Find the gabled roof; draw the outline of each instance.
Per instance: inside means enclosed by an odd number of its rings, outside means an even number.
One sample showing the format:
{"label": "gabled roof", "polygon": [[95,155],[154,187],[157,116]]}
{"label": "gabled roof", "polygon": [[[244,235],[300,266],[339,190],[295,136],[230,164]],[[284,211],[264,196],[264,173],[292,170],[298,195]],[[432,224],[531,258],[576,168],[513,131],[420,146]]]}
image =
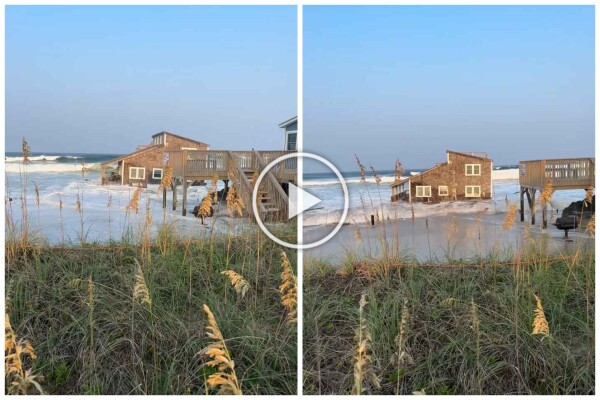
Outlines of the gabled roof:
{"label": "gabled roof", "polygon": [[192,139],[181,136],[167,131],[162,131],[151,136],[154,138],[160,135],[166,134],[171,136],[176,137],[180,139],[186,140],[202,145],[206,146],[210,146],[206,143],[205,143]]}
{"label": "gabled roof", "polygon": [[[413,175],[407,178],[393,182],[390,186],[393,187],[400,185],[408,181],[419,177],[432,171],[444,166],[448,165],[448,161],[443,163],[439,164],[434,167],[415,175]],[[462,156],[475,158],[479,159],[483,161],[492,161],[486,155],[484,156],[485,153],[475,153],[459,152],[450,150],[446,150],[446,153],[456,154]]]}
{"label": "gabled roof", "polygon": [[445,162],[439,164],[434,167],[427,170],[403,179],[396,181],[393,182],[390,186],[392,187],[400,185],[412,179],[414,179],[432,171],[447,165],[449,163]]}
{"label": "gabled roof", "polygon": [[278,125],[279,128],[284,128],[297,122],[297,116],[295,116],[283,122]]}
{"label": "gabled roof", "polygon": [[150,145],[145,148],[125,155],[106,161],[100,164],[102,165],[102,166],[126,159],[132,156],[138,155],[158,148],[162,148],[164,146],[160,145]]}
{"label": "gabled roof", "polygon": [[492,160],[488,158],[486,153],[480,152],[457,152],[459,151],[446,150],[447,153],[450,153],[464,156],[469,157],[480,159],[481,160],[490,161]]}

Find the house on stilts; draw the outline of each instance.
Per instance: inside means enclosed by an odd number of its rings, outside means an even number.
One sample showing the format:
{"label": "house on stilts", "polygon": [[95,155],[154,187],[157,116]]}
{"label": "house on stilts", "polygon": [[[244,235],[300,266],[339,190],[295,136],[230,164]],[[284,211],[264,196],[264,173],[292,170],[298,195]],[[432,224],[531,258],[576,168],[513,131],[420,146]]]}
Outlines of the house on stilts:
{"label": "house on stilts", "polygon": [[[587,190],[595,186],[595,158],[591,157],[577,158],[553,159],[520,161],[519,166],[520,204],[520,220],[524,222],[525,216],[525,197],[527,197],[527,204],[529,208],[531,216],[531,224],[535,225],[536,194],[539,190],[540,194],[550,182],[553,191],[560,190],[575,190],[580,189]],[[547,229],[547,205],[542,205],[541,209],[542,217],[542,227]]]}
{"label": "house on stilts", "polygon": [[403,179],[397,180],[391,184],[392,193],[391,202],[401,201],[431,203],[438,203],[444,201],[491,199],[493,193],[492,178],[491,174],[493,163],[486,153],[472,153],[452,151],[448,150],[446,162],[440,163],[430,169]]}
{"label": "house on stilts", "polygon": [[[286,147],[291,150],[254,150],[245,151],[223,150],[211,150],[208,144],[167,132],[161,132],[152,136],[150,145],[140,146],[134,152],[106,162],[101,165],[101,176],[102,184],[123,184],[135,185],[160,184],[166,167],[170,167],[172,175],[173,210],[177,210],[177,186],[182,185],[182,216],[187,214],[187,188],[194,182],[210,181],[215,178],[223,181],[226,187],[234,185],[246,206],[244,212],[253,217],[253,207],[250,206],[254,187],[254,179],[274,160],[286,154],[295,152],[295,136],[293,136],[293,146],[287,146],[292,140],[289,124],[283,127],[286,131]],[[267,171],[261,183],[260,198],[257,205],[261,220],[285,220],[288,214],[288,184],[297,182],[297,160],[293,158],[282,161]],[[166,191],[163,191],[163,206],[166,206]]]}

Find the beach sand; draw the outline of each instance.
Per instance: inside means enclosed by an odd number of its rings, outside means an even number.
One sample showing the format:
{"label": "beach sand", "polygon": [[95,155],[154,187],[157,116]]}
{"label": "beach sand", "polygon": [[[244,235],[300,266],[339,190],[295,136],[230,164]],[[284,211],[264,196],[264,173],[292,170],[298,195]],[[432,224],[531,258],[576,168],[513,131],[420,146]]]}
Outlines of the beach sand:
{"label": "beach sand", "polygon": [[[449,258],[456,260],[461,259],[466,260],[488,256],[493,253],[505,256],[515,253],[522,245],[527,230],[531,238],[543,237],[542,251],[548,254],[563,253],[575,250],[579,245],[593,248],[594,240],[585,231],[585,226],[569,232],[570,241],[564,240],[564,231],[559,230],[549,223],[548,229],[542,230],[540,226],[541,217],[537,217],[537,225],[531,225],[526,214],[525,222],[515,222],[510,230],[501,229],[506,213],[457,214],[437,215],[412,219],[387,220],[372,226],[365,224],[345,224],[332,239],[322,245],[304,252],[305,261],[314,258],[331,263],[341,263],[347,256],[348,252],[353,252],[358,259],[377,258],[383,255],[382,242],[386,243],[389,251],[399,250],[404,255],[416,257],[420,261],[445,261]],[[304,227],[304,243],[311,243],[325,236],[332,230],[333,226]],[[359,243],[355,238],[355,231],[358,226],[362,239]]]}

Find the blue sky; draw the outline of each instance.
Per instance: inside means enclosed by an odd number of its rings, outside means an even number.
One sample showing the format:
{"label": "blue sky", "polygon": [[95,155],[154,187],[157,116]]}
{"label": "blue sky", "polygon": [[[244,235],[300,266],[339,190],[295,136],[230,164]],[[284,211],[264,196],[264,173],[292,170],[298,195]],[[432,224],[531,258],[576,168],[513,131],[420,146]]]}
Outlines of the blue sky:
{"label": "blue sky", "polygon": [[284,138],[277,124],[297,114],[297,15],[295,6],[193,6],[183,7],[143,6],[113,7],[71,6],[7,6],[6,12],[6,151],[19,150],[21,137],[27,137],[33,151],[126,153],[132,151],[136,145],[149,143],[151,134],[165,130],[206,142],[214,149],[282,149]]}
{"label": "blue sky", "polygon": [[594,155],[594,8],[590,6],[571,7],[557,6],[508,7],[504,6],[358,6],[335,7],[313,6],[304,8],[304,150],[316,152],[328,158],[343,170],[356,170],[353,153],[358,153],[365,165],[373,164],[376,169],[392,169],[396,157],[408,168],[427,168],[437,161],[445,161],[445,149],[487,152],[497,165],[516,164],[519,160]]}

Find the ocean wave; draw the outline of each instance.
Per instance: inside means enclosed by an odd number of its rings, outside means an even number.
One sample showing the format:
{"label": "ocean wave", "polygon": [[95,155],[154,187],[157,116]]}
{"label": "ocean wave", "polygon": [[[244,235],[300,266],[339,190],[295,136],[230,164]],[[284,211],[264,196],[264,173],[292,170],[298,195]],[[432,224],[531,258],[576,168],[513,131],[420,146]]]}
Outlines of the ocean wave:
{"label": "ocean wave", "polygon": [[[496,169],[492,171],[492,180],[518,180],[519,174],[519,169],[504,169],[496,170]],[[339,185],[339,181],[336,179],[325,179],[321,180],[305,180],[302,185],[308,187],[313,186],[330,186]],[[381,184],[389,184],[393,183],[395,179],[394,176],[381,176]],[[346,184],[358,184],[362,181],[358,178],[349,178],[345,179]],[[366,182],[372,184],[376,183],[374,178],[370,177],[366,178]],[[408,178],[408,176],[403,176],[402,179]]]}
{"label": "ocean wave", "polygon": [[[475,214],[479,212],[489,214],[506,211],[505,205],[491,200],[483,200],[479,201],[467,201],[445,202],[431,205],[419,203],[410,204],[401,202],[395,203],[385,203],[383,206],[383,217],[385,220],[390,219],[410,219],[414,216],[416,218],[438,215],[451,214]],[[322,225],[336,223],[341,219],[342,210],[311,210],[303,214],[303,226],[309,226]],[[378,207],[362,209],[350,209],[345,222],[353,224],[364,223],[369,219],[371,214],[381,214],[381,204]]]}
{"label": "ocean wave", "polygon": [[[40,155],[38,156],[30,156],[29,159],[32,162],[48,162],[46,161],[56,162],[73,160],[83,158],[78,156],[60,155],[46,156],[48,155]],[[24,160],[22,156],[13,157],[5,156],[5,163],[20,163]]]}
{"label": "ocean wave", "polygon": [[[26,166],[28,173],[46,173],[69,172],[76,172],[81,173],[81,165],[73,163],[68,164],[62,163],[42,164],[44,163],[33,163]],[[24,165],[20,163],[7,163],[5,166],[5,172],[15,173],[24,172]],[[90,171],[100,171],[100,163],[96,164],[86,164],[86,169]]]}

